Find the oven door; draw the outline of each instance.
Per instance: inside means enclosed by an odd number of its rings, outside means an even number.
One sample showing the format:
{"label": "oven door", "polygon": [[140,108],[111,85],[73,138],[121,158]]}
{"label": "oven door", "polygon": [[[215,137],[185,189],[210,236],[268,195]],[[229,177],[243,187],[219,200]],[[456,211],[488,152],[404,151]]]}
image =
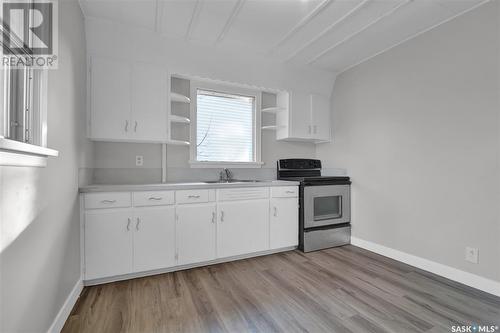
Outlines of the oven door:
{"label": "oven door", "polygon": [[304,228],[308,228],[345,223],[350,222],[350,185],[320,185],[316,186],[304,186]]}

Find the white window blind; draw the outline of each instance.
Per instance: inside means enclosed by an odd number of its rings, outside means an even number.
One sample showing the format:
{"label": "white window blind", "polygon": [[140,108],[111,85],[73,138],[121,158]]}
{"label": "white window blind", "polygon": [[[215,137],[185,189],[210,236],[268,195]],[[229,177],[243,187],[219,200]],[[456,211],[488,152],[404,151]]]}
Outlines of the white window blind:
{"label": "white window blind", "polygon": [[197,126],[196,130],[197,134],[197,140],[196,155],[197,161],[224,162],[255,162],[254,141],[254,137],[255,97],[238,95],[198,89],[197,92]]}

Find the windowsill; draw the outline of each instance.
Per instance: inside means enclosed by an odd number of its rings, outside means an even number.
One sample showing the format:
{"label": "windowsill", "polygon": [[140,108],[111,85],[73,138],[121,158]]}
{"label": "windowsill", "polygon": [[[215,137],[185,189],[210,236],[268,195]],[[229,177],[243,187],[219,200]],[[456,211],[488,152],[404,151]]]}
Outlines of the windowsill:
{"label": "windowsill", "polygon": [[264,163],[262,162],[229,162],[195,161],[189,161],[190,167],[193,168],[261,168]]}
{"label": "windowsill", "polygon": [[25,143],[0,137],[0,165],[9,166],[33,166],[42,167],[46,165],[46,158],[50,156],[58,156],[59,152],[53,149]]}

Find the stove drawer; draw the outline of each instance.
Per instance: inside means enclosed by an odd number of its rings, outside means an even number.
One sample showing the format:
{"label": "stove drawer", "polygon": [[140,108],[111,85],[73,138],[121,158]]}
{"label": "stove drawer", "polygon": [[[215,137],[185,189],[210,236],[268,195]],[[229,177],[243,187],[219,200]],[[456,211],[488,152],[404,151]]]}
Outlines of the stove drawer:
{"label": "stove drawer", "polygon": [[343,245],[350,244],[351,228],[348,224],[348,226],[310,231],[305,230],[303,237],[303,251],[306,252],[314,251]]}

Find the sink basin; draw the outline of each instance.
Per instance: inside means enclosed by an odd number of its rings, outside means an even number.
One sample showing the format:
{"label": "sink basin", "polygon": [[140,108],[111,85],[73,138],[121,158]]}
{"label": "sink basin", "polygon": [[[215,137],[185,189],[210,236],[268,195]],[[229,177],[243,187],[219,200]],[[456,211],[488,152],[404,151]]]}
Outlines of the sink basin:
{"label": "sink basin", "polygon": [[204,182],[204,183],[215,184],[220,184],[239,183],[249,183],[264,182],[260,180],[244,180],[234,179],[229,181],[223,180],[205,181]]}

